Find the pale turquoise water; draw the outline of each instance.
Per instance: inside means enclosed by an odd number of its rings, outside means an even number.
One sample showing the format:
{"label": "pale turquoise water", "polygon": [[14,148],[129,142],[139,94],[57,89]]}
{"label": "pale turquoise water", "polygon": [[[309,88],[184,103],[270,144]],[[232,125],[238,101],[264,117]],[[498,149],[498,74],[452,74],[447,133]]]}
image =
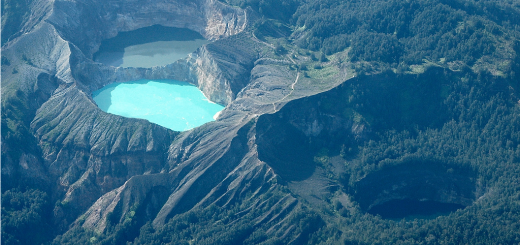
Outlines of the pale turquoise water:
{"label": "pale turquoise water", "polygon": [[99,48],[98,52],[94,54],[94,60],[107,65],[119,67],[143,67],[148,68],[166,65],[187,57],[191,53],[195,51],[200,47],[210,42],[204,39],[199,33],[185,28],[178,28],[155,25],[127,32],[121,32],[114,38],[103,40]]}
{"label": "pale turquoise water", "polygon": [[96,61],[109,65],[119,67],[139,67],[150,68],[156,66],[161,66],[169,64],[186,57],[189,54],[195,51],[203,45],[209,43],[209,41],[202,39],[195,39],[197,40],[179,41],[160,41],[136,45],[125,47],[123,52],[100,52],[97,56]]}
{"label": "pale turquoise water", "polygon": [[209,101],[197,87],[185,82],[181,82],[172,80],[140,80],[128,82],[111,84],[93,93],[93,99],[102,110],[106,112],[131,118],[141,118],[176,131],[183,131],[188,130],[214,120],[214,116],[219,112],[224,109],[224,107]]}

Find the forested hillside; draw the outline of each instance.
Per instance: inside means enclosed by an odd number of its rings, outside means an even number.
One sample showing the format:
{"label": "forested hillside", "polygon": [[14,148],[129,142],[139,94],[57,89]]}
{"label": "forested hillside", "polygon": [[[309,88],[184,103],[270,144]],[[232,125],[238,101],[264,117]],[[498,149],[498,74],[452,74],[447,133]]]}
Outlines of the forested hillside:
{"label": "forested hillside", "polygon": [[2,35],[1,42],[2,46],[10,39],[17,35],[17,33],[22,29],[23,25],[28,19],[30,14],[29,10],[29,6],[32,2],[32,0],[5,0],[1,2],[1,8],[2,18],[1,25],[2,29],[1,34]]}
{"label": "forested hillside", "polygon": [[[299,28],[293,35],[294,42],[300,47],[323,52],[328,55],[350,48],[352,60],[376,61],[388,63],[395,67],[422,63],[424,58],[434,62],[450,62],[461,61],[471,66],[479,60],[484,63],[495,63],[510,57],[514,52],[511,43],[518,39],[520,8],[518,1],[477,1],[467,0],[445,1],[437,0],[403,1],[394,0],[344,1],[328,0],[306,1],[228,1],[242,7],[249,6],[262,12],[266,17],[279,19]],[[502,72],[509,73],[512,68],[508,67]]]}
{"label": "forested hillside", "polygon": [[[204,78],[230,79],[237,86],[228,92],[233,98],[219,120],[188,132],[179,133],[163,130],[172,137],[148,145],[164,144],[157,154],[162,162],[157,170],[134,175],[112,189],[105,189],[97,184],[104,177],[90,175],[107,161],[110,171],[120,167],[107,158],[94,159],[78,147],[80,139],[65,135],[67,151],[46,153],[63,146],[40,137],[33,121],[43,101],[29,101],[30,93],[2,89],[9,99],[2,98],[2,178],[11,172],[23,177],[8,183],[2,182],[2,244],[516,244],[520,243],[520,0],[219,0],[235,9],[247,9],[248,23],[244,31],[211,43],[186,60],[210,57],[197,63],[211,68]],[[15,38],[27,18],[26,0],[2,1],[2,50]],[[78,82],[73,85],[88,92],[96,73],[110,74],[109,68],[94,68],[88,54],[73,55],[73,75]],[[52,157],[66,160],[60,170],[67,174],[54,178],[20,173],[39,160],[50,170]],[[87,195],[89,190],[102,190],[101,195],[90,201],[79,199],[83,207],[73,207],[64,194]],[[56,89],[56,76],[38,76],[38,85],[46,85],[48,97],[56,90],[74,87],[63,83]],[[74,174],[85,181],[66,190],[64,183]],[[130,127],[112,138],[118,144],[126,140],[122,135],[132,135]],[[142,71],[130,69],[110,75],[110,79]],[[17,171],[4,167],[5,160],[16,159]],[[188,70],[191,76],[202,68],[185,67],[174,71]],[[2,73],[12,64],[2,55]],[[31,58],[23,55],[23,66],[33,66]],[[114,15],[107,19],[114,21],[124,19]],[[147,154],[138,163],[148,163]],[[63,122],[75,120],[65,115]],[[29,159],[25,153],[39,155]],[[79,170],[91,169],[80,176]],[[28,229],[35,235],[26,237]],[[109,153],[119,159],[123,156]]]}

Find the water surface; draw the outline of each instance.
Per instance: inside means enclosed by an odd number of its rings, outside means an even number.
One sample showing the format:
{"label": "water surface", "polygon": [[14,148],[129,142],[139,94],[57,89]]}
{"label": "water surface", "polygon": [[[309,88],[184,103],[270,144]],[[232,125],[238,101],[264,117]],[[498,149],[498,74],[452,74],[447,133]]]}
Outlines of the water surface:
{"label": "water surface", "polygon": [[141,118],[176,131],[183,131],[188,130],[214,120],[214,116],[225,107],[209,101],[197,87],[185,82],[170,80],[140,80],[128,82],[111,84],[93,93],[93,98],[99,108],[106,112],[131,118]]}
{"label": "water surface", "polygon": [[169,64],[186,57],[203,45],[210,42],[202,37],[199,33],[185,28],[177,28],[156,25],[127,32],[121,32],[116,37],[109,39],[103,41],[98,52],[94,56],[94,60],[107,65],[119,67],[142,67],[147,68]]}

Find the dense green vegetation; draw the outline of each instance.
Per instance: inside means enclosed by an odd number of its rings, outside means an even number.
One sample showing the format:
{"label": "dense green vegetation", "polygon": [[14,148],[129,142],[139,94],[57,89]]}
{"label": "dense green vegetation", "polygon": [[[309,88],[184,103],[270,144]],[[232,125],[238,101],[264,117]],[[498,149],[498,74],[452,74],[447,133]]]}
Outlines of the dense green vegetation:
{"label": "dense green vegetation", "polygon": [[[159,209],[146,207],[146,200],[133,206],[131,212],[121,220],[116,212],[109,215],[107,231],[101,234],[75,226],[64,234],[54,237],[53,202],[49,193],[38,188],[38,181],[15,173],[9,182],[2,181],[2,242],[8,244],[228,244],[516,244],[520,241],[520,0],[424,0],[414,1],[392,0],[220,0],[233,5],[254,10],[262,16],[250,31],[259,39],[273,44],[275,54],[280,57],[291,55],[289,48],[305,49],[314,65],[298,64],[298,70],[308,79],[307,71],[329,65],[348,66],[357,72],[358,76],[331,90],[315,96],[290,102],[273,116],[284,123],[279,125],[291,127],[283,112],[306,105],[322,116],[349,120],[370,129],[364,139],[353,139],[350,128],[340,133],[307,137],[295,128],[278,128],[279,136],[300,134],[300,138],[285,139],[289,144],[277,148],[273,155],[291,152],[278,159],[286,160],[282,164],[297,164],[307,160],[312,165],[308,174],[301,178],[292,172],[282,172],[269,162],[279,178],[270,182],[264,192],[241,194],[230,203],[201,206],[173,216],[161,227],[156,228],[151,223]],[[400,177],[395,169],[428,170],[432,175],[458,178],[472,187],[458,191],[470,197],[471,205],[448,215],[430,218],[387,219],[367,213],[367,186],[379,191],[385,190],[381,183],[365,183],[369,178],[376,179],[392,171]],[[40,154],[36,141],[29,127],[36,107],[28,104],[32,96],[20,91],[13,91],[14,95],[2,100],[2,145],[20,146],[2,153],[2,162],[9,160],[17,164],[23,153]],[[286,182],[308,178],[315,168],[323,168],[333,189],[320,205],[314,205],[291,191]],[[28,9],[27,1],[2,1],[2,44],[19,30]],[[345,163],[343,173],[327,173],[335,170],[331,157],[338,157]],[[246,40],[235,39],[228,64],[233,64],[233,53],[245,46]],[[217,42],[207,48],[231,49],[229,43]],[[162,203],[168,198],[169,190],[159,190],[157,195]],[[337,197],[345,193],[352,199],[350,204],[341,203]],[[258,222],[269,212],[282,213],[265,222]],[[339,51],[346,55],[346,62],[334,60]],[[287,207],[283,201],[289,196],[297,201]],[[264,235],[274,227],[279,230],[270,236]],[[401,179],[383,182],[398,185]],[[422,65],[420,72],[413,70],[413,65]],[[2,57],[2,65],[10,65],[7,58]],[[291,168],[302,170],[304,166],[298,165]]]}
{"label": "dense green vegetation", "polygon": [[[491,60],[509,58],[511,54],[510,43],[519,38],[520,24],[520,4],[516,1],[484,1],[462,0],[454,1],[432,0],[411,1],[389,0],[347,1],[326,0],[308,1],[281,1],[274,3],[270,1],[230,0],[226,2],[243,7],[250,6],[256,10],[261,10],[264,16],[281,20],[291,24],[298,29],[293,36],[295,43],[300,47],[316,51],[320,50],[328,55],[351,48],[350,55],[353,61],[372,61],[388,63],[392,66],[419,64],[425,59],[436,62],[443,60],[443,62],[461,61],[471,66],[484,56],[489,56]],[[506,66],[503,71],[507,73],[512,70]],[[279,14],[282,9],[287,14]]]}
{"label": "dense green vegetation", "polygon": [[[280,212],[284,207],[278,202],[287,197],[286,190],[278,188],[260,196],[248,196],[225,207],[214,205],[204,208],[197,208],[176,216],[169,220],[163,227],[155,229],[149,221],[138,229],[132,225],[138,217],[130,217],[121,224],[111,228],[106,234],[96,234],[78,227],[55,239],[52,244],[77,244],[89,241],[94,244],[125,244],[130,241],[134,244],[215,244],[289,244],[296,235],[296,244],[301,244],[307,242],[312,234],[324,226],[324,221],[314,212],[299,205],[295,207],[298,211],[283,220],[275,215],[267,216],[271,219],[269,223],[259,222],[255,224],[254,220],[259,220],[266,217],[270,212]],[[282,229],[273,237],[266,236],[266,231],[272,228],[273,223],[284,222],[294,224],[294,228],[289,235]]]}
{"label": "dense green vegetation", "polygon": [[[6,152],[2,154],[1,159],[4,164],[10,161],[18,162],[23,153],[28,153],[38,155],[40,151],[37,146],[36,138],[32,135],[28,126],[31,119],[26,115],[30,115],[29,106],[27,102],[27,95],[18,89],[15,93],[17,97],[12,97],[2,100],[1,123],[1,132],[3,144],[7,146],[16,146],[18,147],[11,148],[5,147]],[[2,181],[1,185],[3,190],[7,190],[18,187],[34,187],[38,185],[38,180],[21,178],[18,173],[18,169],[10,169],[16,177],[11,179]]]}
{"label": "dense green vegetation", "polygon": [[[380,61],[390,63],[419,63],[425,58],[436,61],[444,57],[447,61],[462,60],[470,65],[484,55],[490,55],[496,52],[497,46],[511,38],[509,28],[517,28],[519,25],[502,23],[505,21],[516,22],[509,18],[505,18],[500,9],[509,6],[495,2],[480,2],[464,1],[466,4],[457,4],[457,1],[440,1],[436,0],[422,1],[337,1],[326,0],[315,1],[300,8],[296,14],[295,21],[298,26],[305,26],[310,32],[299,41],[300,46],[315,50],[322,50],[329,54],[340,51],[348,47],[352,47],[352,56],[354,60],[361,60]],[[472,9],[486,9],[487,13],[473,13]],[[508,8],[513,16],[518,16],[518,9]]]}
{"label": "dense green vegetation", "polygon": [[[339,153],[346,160],[348,171],[335,179],[345,193],[349,193],[359,206],[355,208],[332,203],[335,212],[332,219],[340,219],[315,233],[309,244],[326,243],[332,236],[334,240],[343,240],[347,244],[514,244],[520,242],[520,236],[518,219],[520,214],[520,184],[517,179],[520,172],[520,130],[518,94],[509,84],[520,82],[501,78],[488,73],[454,72],[432,67],[421,75],[397,75],[391,72],[351,79],[339,87],[312,100],[307,104],[318,104],[320,112],[330,116],[349,118],[359,123],[371,126],[372,134],[367,141],[356,143],[347,132],[334,137],[327,134],[309,140],[308,144],[315,149],[328,148],[317,153],[318,161],[325,166],[331,164],[325,155],[334,156]],[[433,219],[389,220],[366,214],[366,198],[375,198],[381,192],[408,181],[410,177],[419,174],[424,178],[429,177],[422,174],[429,173],[436,178],[443,176],[452,177],[458,181],[467,178],[467,185],[471,189],[458,185],[460,193],[473,198],[474,203],[465,209]],[[295,101],[285,106],[295,110],[303,106],[302,102]],[[446,179],[435,184],[440,188],[446,184]],[[373,182],[368,187],[366,182],[370,177]],[[327,212],[322,212],[323,217],[328,217]],[[400,173],[393,170],[401,168]],[[283,118],[292,116],[285,114]],[[419,190],[410,195],[416,195]]]}
{"label": "dense green vegetation", "polygon": [[272,18],[277,19],[284,21],[289,21],[296,10],[299,4],[299,0],[220,0],[229,4],[238,6],[242,8],[251,7],[255,11],[260,14],[268,18]]}
{"label": "dense green vegetation", "polygon": [[53,237],[54,232],[50,223],[52,215],[52,207],[49,196],[45,192],[35,189],[31,189],[23,191],[16,189],[11,189],[2,193],[2,240],[2,244],[41,244]]}

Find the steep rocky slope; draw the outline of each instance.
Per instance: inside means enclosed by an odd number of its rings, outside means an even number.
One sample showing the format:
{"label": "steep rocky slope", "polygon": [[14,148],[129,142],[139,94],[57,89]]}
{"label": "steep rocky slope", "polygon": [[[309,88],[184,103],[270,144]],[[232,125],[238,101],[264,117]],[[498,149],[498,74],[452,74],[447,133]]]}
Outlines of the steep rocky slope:
{"label": "steep rocky slope", "polygon": [[[318,59],[310,51],[297,48],[289,38],[301,39],[300,30],[291,38],[274,20],[272,24],[250,8],[232,7],[215,0],[184,1],[180,0],[158,1],[36,0],[30,6],[31,16],[24,24],[22,30],[2,47],[2,188],[14,192],[35,189],[48,193],[51,213],[48,222],[56,228],[41,241],[54,239],[54,243],[152,244],[156,243],[247,244],[364,243],[396,243],[417,234],[413,241],[441,241],[422,234],[451,227],[461,218],[470,219],[476,213],[492,210],[472,224],[485,227],[483,234],[499,234],[499,230],[519,226],[514,221],[518,194],[518,163],[520,159],[518,76],[501,76],[480,70],[476,73],[467,67],[455,69],[449,64],[427,61],[402,69],[391,69],[377,62],[354,61],[349,49]],[[103,112],[93,102],[91,93],[108,84],[139,79],[172,79],[186,81],[198,86],[210,100],[226,106],[217,120],[186,132],[174,132],[144,120],[121,117]],[[157,24],[194,30],[212,41],[184,59],[165,66],[149,68],[125,68],[109,67],[92,60],[102,41],[123,32]],[[387,220],[368,213],[372,208],[391,201],[408,199],[462,205],[466,208],[447,215],[411,222]],[[511,42],[516,54],[508,58],[507,64],[519,64],[520,46]],[[519,240],[520,233],[499,236],[504,243]],[[498,218],[506,220],[494,228],[485,226]],[[472,230],[462,225],[454,235]]]}
{"label": "steep rocky slope", "polygon": [[[37,23],[26,29],[24,34],[3,47],[2,57],[8,64],[2,64],[2,96],[4,133],[23,131],[32,135],[14,141],[3,140],[2,155],[4,183],[15,186],[17,181],[30,182],[29,185],[43,186],[52,193],[53,199],[67,205],[67,211],[60,204],[54,209],[56,222],[63,223],[62,229],[84,211],[101,195],[124,184],[129,178],[136,175],[159,173],[166,162],[166,152],[176,133],[144,120],[124,118],[102,112],[94,103],[91,96],[92,92],[109,83],[146,78],[153,78],[185,80],[200,86],[212,100],[225,104],[235,97],[230,86],[244,86],[236,76],[243,76],[240,66],[249,66],[250,55],[244,52],[244,62],[227,68],[218,63],[230,63],[229,58],[214,59],[219,53],[206,51],[218,42],[202,49],[200,53],[166,67],[159,67],[155,69],[123,69],[102,66],[89,59],[101,40],[114,35],[119,31],[129,30],[155,24],[192,28],[211,40],[216,40],[239,33],[246,27],[247,15],[245,11],[228,7],[217,2],[192,2],[184,4],[173,2],[146,4],[69,1],[35,1],[31,7],[36,16],[42,8],[47,10]],[[232,69],[238,75],[231,75],[227,71]],[[121,18],[116,23],[111,18]],[[215,65],[201,65],[207,62]],[[165,18],[157,18],[161,13]],[[92,12],[102,10],[106,13]],[[230,83],[225,77],[232,78]]]}

